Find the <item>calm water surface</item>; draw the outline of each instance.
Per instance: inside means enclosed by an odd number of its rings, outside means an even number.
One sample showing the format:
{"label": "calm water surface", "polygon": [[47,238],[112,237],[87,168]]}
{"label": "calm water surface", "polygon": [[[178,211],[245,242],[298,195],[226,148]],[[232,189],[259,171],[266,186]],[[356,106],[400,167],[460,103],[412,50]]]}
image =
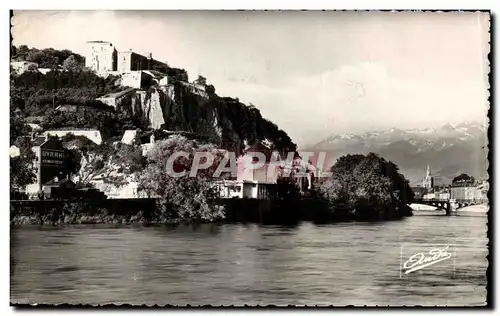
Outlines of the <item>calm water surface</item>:
{"label": "calm water surface", "polygon": [[[90,304],[123,303],[135,304],[214,305],[273,305],[330,305],[484,305],[486,300],[487,238],[487,217],[414,216],[401,221],[378,223],[346,223],[323,225],[305,223],[292,227],[248,225],[204,225],[197,227],[123,227],[89,226],[54,228],[13,228],[11,235],[11,303]],[[450,244],[455,257],[407,275],[401,272],[401,263],[412,254],[430,249],[427,244]]]}

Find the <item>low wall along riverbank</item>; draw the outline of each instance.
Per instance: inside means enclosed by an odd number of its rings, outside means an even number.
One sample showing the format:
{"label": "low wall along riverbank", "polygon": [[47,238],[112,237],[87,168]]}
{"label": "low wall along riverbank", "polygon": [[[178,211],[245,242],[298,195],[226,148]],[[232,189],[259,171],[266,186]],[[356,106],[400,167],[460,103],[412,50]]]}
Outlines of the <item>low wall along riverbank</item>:
{"label": "low wall along riverbank", "polygon": [[[10,210],[11,225],[15,226],[30,225],[60,225],[83,224],[130,224],[134,223],[149,224],[166,224],[179,222],[175,218],[159,220],[155,199],[110,199],[106,200],[75,200],[71,201],[51,200],[41,200],[11,201]],[[340,206],[332,206],[321,200],[305,198],[283,200],[235,199],[216,199],[212,203],[224,206],[225,212],[225,218],[220,222],[242,222],[272,224],[292,224],[301,221],[308,221],[324,223],[340,221],[361,220],[386,220],[397,219],[412,215],[411,208],[407,206],[378,209],[359,209],[355,210],[344,208]]]}
{"label": "low wall along riverbank", "polygon": [[11,225],[17,226],[22,225],[41,225],[48,224],[52,225],[73,224],[116,224],[147,223],[147,218],[151,218],[153,213],[156,208],[156,201],[153,199],[109,199],[105,200],[35,200],[11,201],[10,208],[10,215]]}

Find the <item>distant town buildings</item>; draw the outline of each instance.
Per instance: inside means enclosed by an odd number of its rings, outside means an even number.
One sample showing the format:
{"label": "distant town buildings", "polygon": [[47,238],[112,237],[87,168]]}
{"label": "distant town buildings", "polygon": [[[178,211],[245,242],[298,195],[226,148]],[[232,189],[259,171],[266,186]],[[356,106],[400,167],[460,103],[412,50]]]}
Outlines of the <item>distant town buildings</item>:
{"label": "distant town buildings", "polygon": [[483,200],[487,199],[487,195],[489,190],[489,185],[488,181],[484,180],[482,181],[477,181],[473,183],[465,183],[467,184],[459,183],[454,183],[451,188],[451,198],[457,200],[465,200],[469,201],[474,200]]}
{"label": "distant town buildings", "polygon": [[441,190],[440,190],[428,193],[422,196],[424,197],[421,197],[425,200],[449,200],[450,198],[450,194],[449,190],[445,189]]}
{"label": "distant town buildings", "polygon": [[412,188],[416,198],[421,198],[425,200],[451,200],[449,199],[460,201],[482,201],[487,199],[487,195],[489,188],[489,184],[487,180],[477,181],[473,178],[465,174],[458,176],[453,180],[451,185],[444,185],[436,187],[434,183],[434,179],[431,173],[430,166],[427,166],[425,178],[424,176],[421,187]]}

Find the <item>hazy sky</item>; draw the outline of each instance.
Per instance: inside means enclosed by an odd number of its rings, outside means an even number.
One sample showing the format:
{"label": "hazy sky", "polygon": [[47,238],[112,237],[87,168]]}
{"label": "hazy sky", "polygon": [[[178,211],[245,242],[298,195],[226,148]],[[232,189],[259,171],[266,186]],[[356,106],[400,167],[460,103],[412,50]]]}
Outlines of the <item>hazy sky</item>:
{"label": "hazy sky", "polygon": [[488,87],[489,17],[486,13],[358,12],[320,12],[168,11],[84,11],[69,12],[25,11],[15,13],[12,30],[14,44],[40,48],[69,49],[81,54],[85,53],[85,42],[89,40],[111,41],[119,50],[133,49],[139,53],[152,52],[154,58],[187,70],[192,81],[201,73],[215,86],[219,95],[237,97],[244,103],[250,102],[260,109],[264,117],[272,120],[288,133],[299,145],[320,140],[329,134],[357,132],[388,127],[426,127],[466,120],[486,121]]}

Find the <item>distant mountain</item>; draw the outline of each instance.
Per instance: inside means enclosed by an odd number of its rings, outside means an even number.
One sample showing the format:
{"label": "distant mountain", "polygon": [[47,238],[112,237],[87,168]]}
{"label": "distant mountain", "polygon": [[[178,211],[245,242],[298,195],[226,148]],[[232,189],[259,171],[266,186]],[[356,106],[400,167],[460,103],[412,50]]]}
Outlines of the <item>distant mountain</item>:
{"label": "distant mountain", "polygon": [[430,165],[436,184],[448,184],[456,176],[462,173],[466,173],[478,178],[485,178],[487,174],[487,128],[483,125],[472,122],[465,122],[458,124],[447,124],[437,129],[412,129],[404,130],[393,128],[388,130],[368,132],[363,134],[344,134],[331,136],[304,150],[305,151],[327,151],[328,162],[332,165],[339,156],[349,154],[374,152],[397,164],[412,184],[419,184],[425,174],[426,166]]}

